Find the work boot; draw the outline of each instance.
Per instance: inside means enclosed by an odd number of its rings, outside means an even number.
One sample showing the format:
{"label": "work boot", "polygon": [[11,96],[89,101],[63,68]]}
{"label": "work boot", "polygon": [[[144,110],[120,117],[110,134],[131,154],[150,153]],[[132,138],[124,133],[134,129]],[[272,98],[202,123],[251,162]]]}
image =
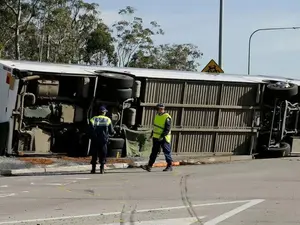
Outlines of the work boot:
{"label": "work boot", "polygon": [[171,171],[173,170],[172,165],[169,165],[163,170],[164,172]]}
{"label": "work boot", "polygon": [[147,171],[150,172],[151,172],[151,167],[148,165],[142,165],[141,167],[142,169]]}
{"label": "work boot", "polygon": [[104,164],[101,164],[100,167],[100,174],[104,174],[105,173],[104,168]]}
{"label": "work boot", "polygon": [[91,174],[95,174],[96,170],[96,165],[93,164],[92,167]]}

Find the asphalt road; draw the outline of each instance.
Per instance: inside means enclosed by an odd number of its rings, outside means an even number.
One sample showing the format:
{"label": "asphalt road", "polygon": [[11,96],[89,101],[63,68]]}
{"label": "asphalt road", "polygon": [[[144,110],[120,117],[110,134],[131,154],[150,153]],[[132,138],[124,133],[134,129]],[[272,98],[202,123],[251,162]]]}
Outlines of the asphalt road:
{"label": "asphalt road", "polygon": [[135,169],[109,172],[103,175],[97,174],[93,175],[87,174],[44,176],[10,177],[0,177],[0,225],[8,224],[45,225],[66,225],[70,224],[85,225],[100,224],[119,225],[186,225],[190,224],[221,225],[243,225],[268,224],[277,225],[300,224],[300,177],[299,173],[300,163],[298,158],[282,159],[260,160],[227,164],[178,167],[171,173],[161,172],[161,169],[155,169],[150,173]]}

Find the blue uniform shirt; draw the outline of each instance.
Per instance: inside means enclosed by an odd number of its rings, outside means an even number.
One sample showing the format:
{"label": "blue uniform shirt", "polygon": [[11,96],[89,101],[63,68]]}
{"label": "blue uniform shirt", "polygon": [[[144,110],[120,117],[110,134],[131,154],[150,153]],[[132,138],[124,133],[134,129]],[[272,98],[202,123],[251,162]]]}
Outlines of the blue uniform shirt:
{"label": "blue uniform shirt", "polygon": [[92,139],[92,140],[97,141],[104,143],[107,143],[110,133],[111,135],[115,132],[114,131],[111,120],[109,117],[102,115],[98,115],[100,116],[96,116],[90,119],[90,131]]}

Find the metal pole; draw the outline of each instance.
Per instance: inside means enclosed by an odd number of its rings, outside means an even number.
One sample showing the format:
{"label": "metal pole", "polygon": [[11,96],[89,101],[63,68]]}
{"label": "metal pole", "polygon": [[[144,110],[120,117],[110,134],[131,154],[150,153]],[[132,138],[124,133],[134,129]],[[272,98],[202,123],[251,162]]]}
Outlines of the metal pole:
{"label": "metal pole", "polygon": [[220,4],[219,21],[219,48],[218,59],[218,63],[221,68],[223,67],[222,64],[222,42],[223,36],[222,38],[223,34],[223,0],[220,0]]}
{"label": "metal pole", "polygon": [[254,34],[260,31],[264,31],[281,30],[285,30],[300,29],[300,27],[277,27],[275,28],[266,28],[258,29],[251,33],[250,38],[249,36],[248,47],[248,75],[250,75],[250,71],[251,55],[251,41]]}
{"label": "metal pole", "polygon": [[[96,96],[98,84],[98,75],[95,79],[94,89],[93,96],[93,100],[92,100],[89,110],[91,110],[87,112],[87,123],[89,126],[89,123],[90,119],[93,114],[93,110],[94,102]],[[87,156],[89,156],[90,149],[91,145],[91,139],[89,139],[88,143]]]}

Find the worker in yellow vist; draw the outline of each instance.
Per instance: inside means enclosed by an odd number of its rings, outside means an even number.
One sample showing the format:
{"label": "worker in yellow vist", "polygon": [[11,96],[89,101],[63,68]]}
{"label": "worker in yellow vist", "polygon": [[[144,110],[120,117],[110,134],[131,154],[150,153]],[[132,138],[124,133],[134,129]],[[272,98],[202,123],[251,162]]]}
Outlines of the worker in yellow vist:
{"label": "worker in yellow vist", "polygon": [[109,138],[109,135],[113,135],[115,132],[113,128],[112,123],[110,118],[106,116],[107,109],[103,106],[101,106],[99,110],[99,115],[94,117],[90,119],[90,125],[91,143],[92,161],[91,159],[92,168],[91,173],[95,173],[96,168],[97,160],[99,157],[100,169],[100,173],[103,174],[104,172],[104,166],[106,162],[107,152],[107,146]]}
{"label": "worker in yellow vist", "polygon": [[156,109],[157,107],[157,113],[154,120],[153,131],[152,130],[153,145],[151,154],[149,160],[148,165],[145,165],[141,166],[141,168],[150,172],[153,165],[162,147],[164,155],[167,163],[167,167],[162,171],[172,171],[172,162],[173,162],[171,154],[171,116],[167,113],[165,112],[165,108],[164,104],[160,103],[161,104],[157,104]]}

